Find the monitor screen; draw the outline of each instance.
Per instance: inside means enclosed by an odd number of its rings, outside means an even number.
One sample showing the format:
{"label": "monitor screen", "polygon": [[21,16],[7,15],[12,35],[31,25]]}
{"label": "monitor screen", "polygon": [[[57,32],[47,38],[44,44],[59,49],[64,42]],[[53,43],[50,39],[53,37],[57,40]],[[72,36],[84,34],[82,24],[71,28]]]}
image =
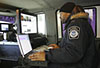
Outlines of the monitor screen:
{"label": "monitor screen", "polygon": [[13,24],[4,23],[0,23],[0,32],[7,32],[11,31],[12,25]]}
{"label": "monitor screen", "polygon": [[27,35],[17,35],[17,39],[20,50],[21,53],[24,58],[24,55],[31,51],[32,49],[31,44],[29,38],[29,36]]}
{"label": "monitor screen", "polygon": [[8,31],[9,29],[9,25],[7,24],[1,24],[1,30],[4,31]]}
{"label": "monitor screen", "polygon": [[27,14],[21,13],[21,24],[20,22],[21,26],[20,24],[21,29],[21,33],[28,34],[33,33],[37,33],[37,27],[36,20],[36,16],[31,15]]}

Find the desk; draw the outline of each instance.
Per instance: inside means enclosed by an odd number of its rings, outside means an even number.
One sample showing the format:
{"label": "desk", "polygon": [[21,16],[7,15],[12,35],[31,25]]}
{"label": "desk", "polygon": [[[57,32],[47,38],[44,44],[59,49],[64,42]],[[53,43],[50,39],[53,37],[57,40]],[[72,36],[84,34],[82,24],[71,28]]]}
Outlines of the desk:
{"label": "desk", "polygon": [[0,45],[0,60],[7,60],[14,61],[18,61],[19,56],[21,56],[19,48],[17,44],[12,42],[1,42]]}
{"label": "desk", "polygon": [[[10,43],[10,42],[7,42],[7,43],[5,42],[4,43],[2,42],[0,43],[0,60],[3,60],[3,61],[1,61],[2,64],[1,65],[3,64],[4,67],[3,68],[6,68],[7,66],[6,65],[7,65],[7,61],[10,62],[10,64],[12,66],[12,65],[15,66],[15,64],[11,64],[13,61],[18,61],[20,55],[21,57],[20,50],[19,50],[19,47],[18,44],[15,44],[15,43]],[[21,64],[24,64],[25,66],[30,66],[31,67],[31,66],[47,66],[47,62],[32,62],[28,60],[28,61],[24,58],[23,57],[21,58],[22,60],[20,60],[21,61]],[[28,63],[27,65],[26,64],[24,64],[26,60],[26,63]],[[11,67],[8,67],[11,68]],[[25,60],[23,61],[23,60]],[[16,65],[18,65],[16,64]],[[27,57],[26,58],[27,58]],[[9,65],[8,65],[9,66]],[[6,67],[5,66],[6,66]]]}

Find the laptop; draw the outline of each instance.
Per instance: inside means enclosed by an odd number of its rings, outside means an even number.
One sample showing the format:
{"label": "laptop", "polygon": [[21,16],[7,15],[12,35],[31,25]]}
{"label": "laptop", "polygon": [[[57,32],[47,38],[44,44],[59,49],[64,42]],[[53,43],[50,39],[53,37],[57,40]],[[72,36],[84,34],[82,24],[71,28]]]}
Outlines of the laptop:
{"label": "laptop", "polygon": [[24,61],[28,63],[29,65],[34,66],[47,66],[47,62],[45,61],[32,61],[29,59],[28,58],[29,55],[35,52],[33,51],[30,40],[28,34],[18,34],[16,35],[19,47],[21,54],[24,59]]}

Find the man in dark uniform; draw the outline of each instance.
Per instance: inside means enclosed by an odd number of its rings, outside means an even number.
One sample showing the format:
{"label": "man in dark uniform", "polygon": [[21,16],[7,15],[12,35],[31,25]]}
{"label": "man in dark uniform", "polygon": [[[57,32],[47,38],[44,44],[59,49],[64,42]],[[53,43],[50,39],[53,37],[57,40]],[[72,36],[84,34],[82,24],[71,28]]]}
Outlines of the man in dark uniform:
{"label": "man in dark uniform", "polygon": [[46,68],[96,68],[95,66],[96,60],[95,62],[96,58],[95,56],[96,56],[95,39],[94,34],[92,29],[88,21],[88,14],[84,12],[84,9],[82,7],[71,2],[69,2],[65,4],[61,7],[60,12],[61,15],[60,16],[62,23],[66,23],[65,29],[66,31],[64,35],[65,35],[62,40],[60,44],[58,45],[54,44],[48,45],[54,48],[49,51],[49,52],[37,53],[33,55],[33,59],[34,61],[37,60],[37,61],[40,60],[36,55],[40,56],[45,54],[46,57],[44,57],[48,62],[48,67]]}

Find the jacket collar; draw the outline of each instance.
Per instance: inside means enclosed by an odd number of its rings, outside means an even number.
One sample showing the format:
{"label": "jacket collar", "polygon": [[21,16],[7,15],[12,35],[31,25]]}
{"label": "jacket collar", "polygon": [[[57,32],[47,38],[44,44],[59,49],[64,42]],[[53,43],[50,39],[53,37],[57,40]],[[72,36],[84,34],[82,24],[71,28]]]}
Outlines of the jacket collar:
{"label": "jacket collar", "polygon": [[75,14],[71,16],[71,21],[72,19],[83,18],[88,18],[88,13],[81,12],[76,14]]}
{"label": "jacket collar", "polygon": [[76,14],[75,14],[71,16],[69,21],[66,23],[65,29],[66,31],[66,29],[70,22],[68,22],[74,19],[80,18],[84,18],[88,19],[88,13],[81,12]]}

